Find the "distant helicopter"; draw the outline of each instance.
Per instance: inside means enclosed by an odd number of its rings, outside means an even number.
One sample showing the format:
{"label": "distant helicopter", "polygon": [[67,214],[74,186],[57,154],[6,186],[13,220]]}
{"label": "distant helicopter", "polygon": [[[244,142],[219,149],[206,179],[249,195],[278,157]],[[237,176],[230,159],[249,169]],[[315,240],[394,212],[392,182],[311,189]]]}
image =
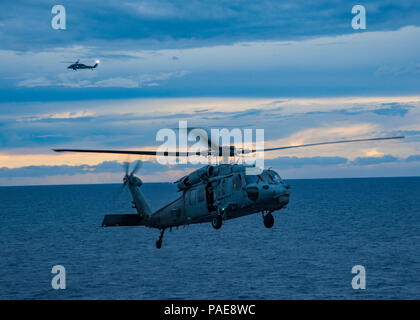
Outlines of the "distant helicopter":
{"label": "distant helicopter", "polygon": [[92,66],[86,65],[78,62],[81,60],[79,59],[75,62],[62,61],[66,63],[70,63],[72,64],[68,66],[67,69],[71,69],[75,71],[76,71],[79,69],[92,69],[90,70],[96,69],[100,62],[99,60],[96,60],[94,65]]}
{"label": "distant helicopter", "polygon": [[[282,209],[289,203],[290,195],[290,186],[273,169],[265,169],[255,175],[246,174],[247,165],[225,163],[216,165],[207,165],[175,181],[181,196],[154,212],[153,213],[140,188],[143,184],[142,180],[134,175],[141,167],[142,162],[138,161],[129,174],[129,163],[125,163],[125,174],[123,178],[123,188],[127,186],[132,196],[132,203],[137,212],[136,214],[119,214],[105,215],[102,223],[102,227],[121,226],[144,226],[162,230],[156,244],[156,248],[161,249],[163,236],[166,229],[193,224],[211,222],[214,229],[221,229],[224,220],[232,219],[256,213],[261,212],[265,228],[271,228],[274,224],[273,212]],[[229,151],[231,157],[240,154],[298,148],[322,145],[381,140],[401,139],[405,136],[344,140],[279,147],[260,150],[251,149],[247,151],[230,146]],[[77,149],[52,149],[57,152],[111,153],[118,154],[151,155],[157,155],[157,151],[99,150]],[[221,155],[224,149],[213,142],[209,143],[208,156],[212,152],[211,148],[218,148]],[[186,154],[179,152],[166,152],[167,155],[179,157]]]}

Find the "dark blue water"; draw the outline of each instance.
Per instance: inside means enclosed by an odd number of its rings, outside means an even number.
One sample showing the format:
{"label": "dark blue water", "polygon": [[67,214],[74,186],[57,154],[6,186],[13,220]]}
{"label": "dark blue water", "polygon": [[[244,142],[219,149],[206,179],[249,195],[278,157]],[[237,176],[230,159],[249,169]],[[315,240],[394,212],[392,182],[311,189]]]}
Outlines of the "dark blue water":
{"label": "dark blue water", "polygon": [[[113,200],[117,185],[44,186],[36,187],[0,187],[0,299],[7,299],[272,299],[381,299],[420,298],[420,178],[377,178],[371,179],[291,180],[292,194],[290,207],[275,214],[275,226],[269,230],[264,228],[260,214],[225,222],[221,230],[214,230],[210,224],[196,225],[166,233],[161,251],[154,248],[159,231],[142,227],[100,228],[104,213],[133,213],[128,203],[128,192],[121,195],[117,200]],[[142,188],[154,209],[176,197],[175,186],[168,184],[147,184]],[[59,291],[51,289],[51,267],[59,264],[66,268],[67,288]],[[353,291],[351,270],[354,265],[363,265],[366,269],[366,290]]]}

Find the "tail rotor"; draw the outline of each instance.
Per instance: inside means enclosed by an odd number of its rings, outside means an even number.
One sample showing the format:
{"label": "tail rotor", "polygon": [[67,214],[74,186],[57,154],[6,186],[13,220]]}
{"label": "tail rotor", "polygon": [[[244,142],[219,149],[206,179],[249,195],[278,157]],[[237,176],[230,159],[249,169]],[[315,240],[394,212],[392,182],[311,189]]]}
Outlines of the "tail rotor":
{"label": "tail rotor", "polygon": [[130,174],[130,177],[132,177],[135,173],[141,169],[143,162],[140,160],[138,160],[135,165],[133,169]]}
{"label": "tail rotor", "polygon": [[130,168],[130,163],[127,161],[122,164],[124,171],[125,174],[123,178],[123,182],[114,197],[114,203],[121,194],[122,192],[130,182],[130,181],[136,172],[138,172],[141,168],[143,163],[141,160],[137,160],[131,172],[129,172]]}

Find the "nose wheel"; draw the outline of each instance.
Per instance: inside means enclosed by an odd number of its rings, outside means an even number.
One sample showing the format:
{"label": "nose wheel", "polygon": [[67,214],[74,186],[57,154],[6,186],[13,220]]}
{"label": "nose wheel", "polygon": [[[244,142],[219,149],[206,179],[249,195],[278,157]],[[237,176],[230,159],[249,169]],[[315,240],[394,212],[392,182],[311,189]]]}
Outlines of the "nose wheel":
{"label": "nose wheel", "polygon": [[272,228],[274,224],[274,218],[271,212],[269,212],[265,214],[262,212],[264,226],[269,229],[270,228]]}

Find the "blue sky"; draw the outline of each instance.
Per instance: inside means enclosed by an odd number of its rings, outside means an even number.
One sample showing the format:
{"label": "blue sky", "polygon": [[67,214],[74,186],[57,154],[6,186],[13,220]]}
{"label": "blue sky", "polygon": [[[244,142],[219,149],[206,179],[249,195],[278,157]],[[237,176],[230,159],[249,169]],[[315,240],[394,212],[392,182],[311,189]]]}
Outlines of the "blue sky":
{"label": "blue sky", "polygon": [[[286,145],[297,142],[405,134],[405,141],[354,145],[345,148],[338,146],[322,147],[273,155],[266,161],[287,178],[419,175],[420,89],[420,3],[416,1],[366,1],[367,30],[353,30],[351,26],[353,1],[257,1],[106,1],[73,1],[60,1],[67,11],[67,30],[52,30],[51,23],[53,1],[15,1],[1,4],[0,21],[0,185],[62,183],[117,182],[121,177],[119,162],[127,160],[125,156],[101,157],[51,154],[51,147],[128,148],[156,148],[155,132],[162,127],[176,128],[178,120],[188,120],[193,126],[246,127],[265,129],[266,145]],[[182,167],[163,167],[146,158],[146,181],[172,180],[191,169]],[[99,69],[71,72],[63,62],[79,59],[88,65],[100,58]]]}

